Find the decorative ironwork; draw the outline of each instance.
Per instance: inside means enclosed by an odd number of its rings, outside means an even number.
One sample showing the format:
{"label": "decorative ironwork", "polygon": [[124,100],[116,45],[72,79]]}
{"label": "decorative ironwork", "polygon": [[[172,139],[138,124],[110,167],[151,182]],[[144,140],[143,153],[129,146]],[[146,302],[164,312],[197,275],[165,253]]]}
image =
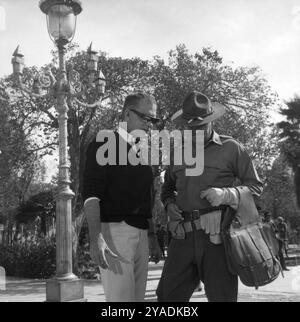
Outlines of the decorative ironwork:
{"label": "decorative ironwork", "polygon": [[[52,96],[57,97],[58,92],[64,92],[68,99],[74,99],[75,102],[85,108],[92,108],[100,105],[104,94],[106,81],[102,71],[97,69],[98,65],[98,57],[95,51],[91,50],[91,44],[88,50],[89,59],[87,65],[92,67],[88,68],[88,72],[85,78],[82,80],[80,73],[71,66],[70,65],[67,73],[64,66],[63,70],[59,69],[56,78],[53,74],[51,68],[46,68],[36,75],[33,80],[31,86],[26,85],[27,81],[23,81],[24,56],[20,51],[20,46],[17,47],[13,55],[12,61],[14,74],[16,82],[21,91],[26,94],[36,98],[46,98]],[[83,102],[80,98],[87,95],[92,90],[100,97],[92,103]],[[60,55],[64,56],[65,49],[62,48]]]}

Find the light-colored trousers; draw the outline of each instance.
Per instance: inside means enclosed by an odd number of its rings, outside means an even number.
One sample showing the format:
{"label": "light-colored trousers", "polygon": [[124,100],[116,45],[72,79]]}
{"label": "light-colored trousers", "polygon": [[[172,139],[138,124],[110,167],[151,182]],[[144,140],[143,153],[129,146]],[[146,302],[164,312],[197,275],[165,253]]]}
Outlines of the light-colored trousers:
{"label": "light-colored trousers", "polygon": [[147,280],[149,253],[147,230],[133,227],[123,221],[118,223],[101,223],[101,230],[104,238],[108,246],[114,253],[118,255],[118,258],[114,258],[109,255],[105,255],[109,264],[109,268],[105,270],[100,267],[101,277],[107,302],[140,302],[144,301]]}

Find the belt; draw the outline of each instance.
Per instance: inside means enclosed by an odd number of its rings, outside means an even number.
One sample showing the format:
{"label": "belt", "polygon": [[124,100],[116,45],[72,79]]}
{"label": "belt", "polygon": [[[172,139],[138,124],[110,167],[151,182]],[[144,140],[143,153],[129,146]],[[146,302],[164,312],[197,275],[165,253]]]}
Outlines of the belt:
{"label": "belt", "polygon": [[192,210],[191,212],[183,212],[183,218],[182,224],[186,233],[189,232],[200,230],[202,229],[200,216],[204,215],[213,211],[220,210],[225,210],[227,206],[221,205],[223,206],[215,207],[211,207],[209,208]]}
{"label": "belt", "polygon": [[220,206],[216,207],[212,207],[201,209],[197,209],[193,210],[190,212],[183,212],[182,215],[184,219],[183,221],[186,222],[190,222],[194,221],[198,219],[203,215],[204,215],[213,211],[220,210],[225,210],[226,208],[225,204]]}

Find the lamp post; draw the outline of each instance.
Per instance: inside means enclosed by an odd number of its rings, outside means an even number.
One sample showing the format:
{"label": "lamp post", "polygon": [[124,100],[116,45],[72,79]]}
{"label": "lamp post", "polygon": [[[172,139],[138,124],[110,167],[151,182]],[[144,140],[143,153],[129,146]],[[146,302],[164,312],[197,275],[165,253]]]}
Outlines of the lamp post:
{"label": "lamp post", "polygon": [[[66,100],[73,100],[77,103],[87,108],[91,108],[100,105],[105,89],[106,84],[104,75],[98,68],[98,58],[97,53],[93,50],[91,45],[87,52],[88,56],[87,71],[88,69],[87,82],[82,82],[79,78],[79,73],[72,69],[67,72],[65,58],[66,46],[73,38],[75,33],[77,16],[82,10],[81,1],[77,0],[41,0],[39,4],[41,11],[47,15],[47,26],[50,37],[57,46],[58,52],[59,63],[57,76],[55,78],[51,70],[46,71],[43,75],[39,75],[33,82],[31,90],[22,81],[22,74],[24,66],[24,56],[20,51],[18,46],[12,57],[13,71],[19,87],[22,91],[36,98],[44,98],[51,95],[55,100],[55,106],[58,112],[59,134],[59,161],[58,192],[56,199],[56,277],[47,281],[46,290],[46,300],[58,302],[69,301],[84,301],[83,282],[74,275],[72,271],[72,199],[74,194],[70,187],[68,150],[67,135],[68,105]],[[79,100],[80,96],[89,88],[93,88],[99,97],[93,104],[87,104]],[[46,89],[47,93],[43,93]]]}

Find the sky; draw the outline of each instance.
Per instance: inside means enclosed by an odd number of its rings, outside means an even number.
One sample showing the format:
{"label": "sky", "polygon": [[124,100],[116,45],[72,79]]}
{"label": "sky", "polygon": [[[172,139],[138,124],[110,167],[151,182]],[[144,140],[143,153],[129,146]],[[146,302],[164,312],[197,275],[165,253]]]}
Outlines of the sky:
{"label": "sky", "polygon": [[[74,40],[84,50],[92,40],[96,49],[107,52],[112,56],[132,57],[137,56],[147,59],[151,59],[155,55],[166,57],[168,51],[183,42],[193,52],[200,51],[203,46],[210,46],[218,51],[227,63],[233,63],[237,65],[259,65],[270,84],[283,100],[287,100],[300,93],[300,0],[211,0],[207,1],[197,0],[82,0],[83,11],[78,17],[77,28]],[[38,0],[0,0],[0,77],[11,73],[11,56],[16,46],[20,45],[28,66],[35,65],[40,66],[50,61],[50,52],[53,46],[47,33],[46,20],[45,16],[38,7]]]}
{"label": "sky", "polygon": [[[236,65],[248,66],[259,65],[264,75],[272,87],[283,101],[293,98],[295,94],[300,95],[300,0],[133,0],[82,0],[83,11],[78,17],[76,34],[73,40],[79,44],[81,49],[86,49],[92,40],[96,49],[107,52],[111,56],[132,57],[136,56],[146,59],[150,59],[155,55],[166,57],[169,50],[174,49],[176,45],[184,43],[192,53],[208,46],[219,51],[225,62]],[[49,62],[51,58],[50,52],[54,47],[47,33],[46,18],[38,6],[39,0],[0,0],[0,77],[11,73],[11,56],[18,44],[25,56],[26,66],[41,66]],[[279,115],[273,114],[275,122],[279,119]]]}

